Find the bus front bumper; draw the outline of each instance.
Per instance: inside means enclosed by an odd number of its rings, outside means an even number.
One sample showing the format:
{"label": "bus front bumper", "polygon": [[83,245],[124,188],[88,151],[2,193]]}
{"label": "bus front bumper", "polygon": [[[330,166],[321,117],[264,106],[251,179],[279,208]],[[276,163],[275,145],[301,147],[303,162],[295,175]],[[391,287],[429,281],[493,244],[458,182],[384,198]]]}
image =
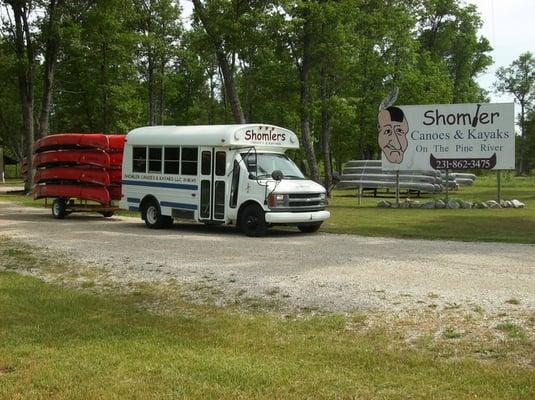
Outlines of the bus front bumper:
{"label": "bus front bumper", "polygon": [[313,212],[266,212],[265,217],[266,222],[270,224],[283,224],[306,223],[320,222],[324,221],[330,217],[330,211],[315,211]]}

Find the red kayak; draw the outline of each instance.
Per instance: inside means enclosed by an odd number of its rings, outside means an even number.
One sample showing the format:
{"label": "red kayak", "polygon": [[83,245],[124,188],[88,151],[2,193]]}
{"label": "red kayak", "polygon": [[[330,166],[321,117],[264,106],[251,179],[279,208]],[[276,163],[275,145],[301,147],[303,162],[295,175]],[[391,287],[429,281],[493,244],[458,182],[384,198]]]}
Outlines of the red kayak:
{"label": "red kayak", "polygon": [[96,149],[108,151],[123,151],[126,135],[107,135],[100,133],[89,134],[73,133],[66,133],[64,134],[55,134],[44,137],[38,140],[34,145],[34,152],[40,152],[50,150],[85,148],[92,149]]}
{"label": "red kayak", "polygon": [[56,134],[47,136],[40,139],[34,143],[34,151],[36,152],[62,148],[73,148],[80,147],[107,150],[109,145],[108,140],[104,134],[89,134],[67,133],[65,134]]}
{"label": "red kayak", "polygon": [[34,187],[34,199],[44,198],[46,197],[59,198],[57,197],[68,199],[75,198],[94,201],[107,205],[111,203],[110,195],[107,189],[101,186],[87,186],[76,184],[41,184]]}
{"label": "red kayak", "polygon": [[124,149],[124,147],[126,139],[126,135],[106,135],[108,139],[109,145],[109,150],[111,151],[115,151],[122,152]]}
{"label": "red kayak", "polygon": [[123,153],[121,152],[112,152],[110,153],[109,154],[110,160],[110,164],[111,168],[118,169],[122,168]]}
{"label": "red kayak", "polygon": [[92,165],[104,168],[108,168],[111,166],[110,161],[110,156],[103,151],[97,150],[54,150],[52,151],[48,151],[35,154],[33,159],[34,167],[42,167],[56,165]]}
{"label": "red kayak", "polygon": [[110,183],[115,184],[121,184],[122,178],[122,173],[121,169],[116,169],[112,170],[109,170],[108,172],[110,180]]}
{"label": "red kayak", "polygon": [[104,186],[108,186],[110,183],[110,177],[108,172],[102,169],[96,169],[89,167],[51,167],[49,168],[37,170],[34,177],[34,183],[40,183],[54,181],[56,182],[61,181],[71,181],[94,184]]}

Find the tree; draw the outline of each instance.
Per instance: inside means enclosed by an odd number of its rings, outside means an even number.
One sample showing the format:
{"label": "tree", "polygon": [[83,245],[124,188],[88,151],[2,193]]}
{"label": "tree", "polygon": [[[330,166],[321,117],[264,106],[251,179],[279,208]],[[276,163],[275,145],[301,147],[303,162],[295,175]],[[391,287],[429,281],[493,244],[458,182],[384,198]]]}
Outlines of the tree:
{"label": "tree", "polygon": [[[214,1],[208,1],[204,4],[199,0],[193,0],[194,10],[196,16],[198,17],[211,41],[215,51],[218,62],[223,78],[226,95],[230,103],[235,122],[239,124],[246,122],[234,77],[234,65],[229,60],[229,51],[226,46],[222,31],[222,27],[229,24],[229,20],[221,19],[221,9],[228,5],[228,2]],[[236,1],[236,4],[246,4],[241,2]]]}
{"label": "tree", "polygon": [[165,83],[170,61],[177,56],[177,46],[180,40],[182,32],[182,27],[180,19],[180,7],[174,0],[134,0],[138,18],[136,22],[137,29],[140,33],[140,52],[138,58],[139,69],[147,85],[148,111],[148,125],[164,124],[165,116]]}
{"label": "tree", "polygon": [[136,66],[133,62],[136,58],[140,36],[134,31],[136,15],[131,0],[96,0],[88,9],[79,16],[79,20],[72,19],[65,29],[66,41],[58,67],[58,82],[57,89],[60,95],[56,103],[53,123],[56,131],[102,132],[106,133],[125,132],[137,126],[146,124],[143,114],[144,95],[142,85],[139,79]]}
{"label": "tree", "polygon": [[38,127],[38,136],[43,137],[49,134],[49,120],[52,102],[54,82],[58,55],[60,48],[60,38],[59,27],[64,0],[50,0],[47,10],[45,21],[42,29],[45,45],[44,53],[43,82],[41,109]]}
{"label": "tree", "polygon": [[23,157],[24,152],[22,130],[21,105],[17,81],[13,76],[17,76],[17,70],[18,66],[16,56],[13,51],[11,40],[3,37],[0,40],[0,145],[5,146],[6,153],[10,154],[20,161]]}
{"label": "tree", "polygon": [[514,60],[510,66],[506,67],[500,67],[497,71],[496,76],[498,80],[495,84],[496,90],[501,93],[508,93],[513,95],[520,105],[521,110],[520,115],[521,141],[520,152],[520,157],[518,167],[518,173],[522,174],[529,172],[529,166],[527,161],[528,141],[528,135],[526,129],[526,114],[532,110],[535,102],[535,59],[531,51],[520,55],[518,59]]}
{"label": "tree", "polygon": [[475,80],[478,75],[486,70],[488,66],[492,64],[492,59],[488,53],[492,50],[488,40],[482,36],[478,38],[477,33],[482,23],[475,5],[462,6],[459,0],[424,0],[422,8],[416,8],[415,14],[419,22],[419,35],[418,39],[423,52],[428,52],[433,61],[443,63],[447,66],[453,86],[451,103],[475,102],[483,100],[484,93]]}
{"label": "tree", "polygon": [[14,25],[10,27],[14,41],[17,64],[18,87],[22,112],[22,122],[24,134],[24,143],[28,174],[25,183],[25,191],[30,192],[33,182],[33,165],[32,158],[34,139],[34,125],[33,121],[34,103],[34,83],[35,51],[34,38],[31,32],[30,22],[30,15],[33,10],[34,3],[30,0],[26,1],[20,0],[5,0],[9,4],[13,13]]}

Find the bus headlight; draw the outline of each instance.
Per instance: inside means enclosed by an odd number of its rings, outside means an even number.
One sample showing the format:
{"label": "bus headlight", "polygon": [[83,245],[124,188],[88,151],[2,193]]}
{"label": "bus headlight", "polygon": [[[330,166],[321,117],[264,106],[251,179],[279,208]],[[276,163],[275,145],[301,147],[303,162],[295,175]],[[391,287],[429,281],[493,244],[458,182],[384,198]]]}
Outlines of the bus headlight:
{"label": "bus headlight", "polygon": [[268,197],[267,201],[269,209],[270,208],[274,208],[284,206],[286,205],[286,201],[287,195],[278,193],[280,194],[271,193]]}

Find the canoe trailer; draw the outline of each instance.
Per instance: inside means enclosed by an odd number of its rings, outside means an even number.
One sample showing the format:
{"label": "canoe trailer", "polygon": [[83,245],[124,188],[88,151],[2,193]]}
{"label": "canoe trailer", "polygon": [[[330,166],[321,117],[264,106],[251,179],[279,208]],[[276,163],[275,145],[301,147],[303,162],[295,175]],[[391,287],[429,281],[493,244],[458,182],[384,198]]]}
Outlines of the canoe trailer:
{"label": "canoe trailer", "polygon": [[34,144],[33,164],[36,169],[34,180],[35,186],[33,191],[34,199],[45,198],[45,207],[49,207],[48,199],[54,199],[51,205],[52,216],[57,219],[62,219],[75,212],[87,212],[98,213],[107,218],[111,217],[119,208],[113,205],[112,200],[121,200],[121,170],[125,135],[116,135],[67,133],[63,134],[50,135],[40,139]]}
{"label": "canoe trailer", "polygon": [[48,202],[49,198],[45,196],[45,207],[51,207],[52,215],[55,219],[62,219],[73,213],[87,212],[90,213],[100,213],[104,218],[109,218],[113,216],[115,212],[119,210],[119,207],[113,206],[112,204],[108,205],[98,204],[88,204],[88,200],[79,199],[75,199],[60,197],[55,198],[50,206]]}

